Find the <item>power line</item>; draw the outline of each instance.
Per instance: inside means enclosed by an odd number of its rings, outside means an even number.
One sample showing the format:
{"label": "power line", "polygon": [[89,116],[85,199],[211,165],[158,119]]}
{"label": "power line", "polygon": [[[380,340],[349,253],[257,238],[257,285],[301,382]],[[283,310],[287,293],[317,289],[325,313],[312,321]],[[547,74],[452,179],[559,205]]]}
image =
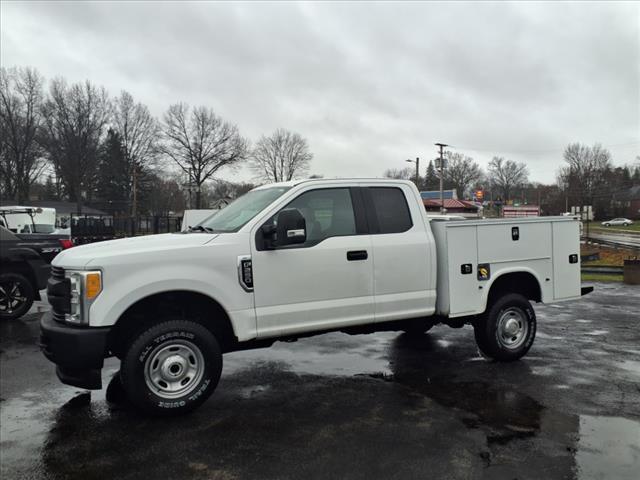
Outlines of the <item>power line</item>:
{"label": "power line", "polygon": [[[515,154],[525,154],[548,153],[557,153],[564,152],[566,146],[562,147],[557,147],[550,149],[522,150],[487,149],[483,149],[465,146],[449,145],[450,148],[461,150],[466,150],[475,152],[492,153],[499,153],[501,152]],[[603,148],[611,148],[629,146],[640,145],[640,141],[623,143],[602,145]]]}

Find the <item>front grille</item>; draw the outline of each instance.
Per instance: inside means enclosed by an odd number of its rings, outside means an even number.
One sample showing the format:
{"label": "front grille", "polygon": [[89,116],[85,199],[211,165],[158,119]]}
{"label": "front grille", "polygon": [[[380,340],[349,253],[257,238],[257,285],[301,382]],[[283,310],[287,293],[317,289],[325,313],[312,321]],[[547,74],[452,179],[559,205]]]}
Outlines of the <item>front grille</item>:
{"label": "front grille", "polygon": [[51,269],[51,277],[57,280],[64,280],[65,276],[65,272],[64,268],[60,267],[52,266]]}
{"label": "front grille", "polygon": [[52,266],[51,269],[51,276],[48,281],[47,292],[48,301],[52,307],[52,313],[54,319],[61,322],[65,320],[65,314],[70,312],[70,301],[71,297],[70,290],[70,280],[65,277],[65,272],[64,268]]}

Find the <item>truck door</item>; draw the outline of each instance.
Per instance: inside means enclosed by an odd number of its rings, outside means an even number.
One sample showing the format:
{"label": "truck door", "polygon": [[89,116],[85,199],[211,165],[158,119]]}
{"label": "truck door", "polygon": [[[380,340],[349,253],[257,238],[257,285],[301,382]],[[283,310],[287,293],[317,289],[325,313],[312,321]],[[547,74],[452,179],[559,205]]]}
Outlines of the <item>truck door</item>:
{"label": "truck door", "polygon": [[[422,206],[413,197],[413,191],[407,186],[373,186],[363,189],[368,220],[370,227],[374,259],[374,286],[376,322],[431,315],[435,310],[436,295],[435,280],[435,259],[433,255],[434,240],[430,230],[424,225]],[[411,195],[410,202],[407,202],[407,195]]]}
{"label": "truck door", "polygon": [[[317,188],[309,187],[283,208],[296,208],[303,214],[306,224],[306,239],[304,243],[271,250],[260,250],[254,241],[252,255],[254,283],[254,292],[258,337],[269,337],[371,322],[374,317],[373,274],[373,262],[370,236],[367,231],[359,190],[346,187],[332,188]],[[277,213],[266,224],[273,223]]]}

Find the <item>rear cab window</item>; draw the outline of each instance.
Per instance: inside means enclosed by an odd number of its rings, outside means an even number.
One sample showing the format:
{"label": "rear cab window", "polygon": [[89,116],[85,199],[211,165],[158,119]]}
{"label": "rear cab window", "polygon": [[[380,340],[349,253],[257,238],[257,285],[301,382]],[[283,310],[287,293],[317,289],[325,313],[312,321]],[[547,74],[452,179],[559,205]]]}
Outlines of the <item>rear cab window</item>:
{"label": "rear cab window", "polygon": [[371,226],[371,233],[383,234],[400,233],[405,232],[412,228],[413,224],[408,204],[404,193],[400,188],[394,187],[368,187],[367,191],[373,210],[368,216]]}

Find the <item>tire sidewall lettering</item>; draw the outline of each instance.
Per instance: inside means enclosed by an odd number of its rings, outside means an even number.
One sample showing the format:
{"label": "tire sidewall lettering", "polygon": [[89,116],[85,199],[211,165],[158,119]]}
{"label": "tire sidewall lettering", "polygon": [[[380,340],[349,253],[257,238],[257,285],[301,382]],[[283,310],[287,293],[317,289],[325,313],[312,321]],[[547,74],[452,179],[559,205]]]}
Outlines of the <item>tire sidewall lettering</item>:
{"label": "tire sidewall lettering", "polygon": [[144,349],[138,358],[140,363],[144,363],[148,355],[154,348],[168,340],[179,338],[183,338],[185,339],[194,341],[196,339],[196,335],[189,332],[179,331],[163,334],[153,339]]}
{"label": "tire sidewall lettering", "polygon": [[[183,408],[190,403],[195,401],[200,397],[205,394],[211,383],[211,378],[205,377],[196,391],[190,393],[188,397],[183,397],[172,400],[163,399],[159,397],[152,392],[148,392],[150,400],[156,403],[157,407],[164,409],[178,409]],[[164,343],[169,343],[173,340],[186,339],[198,344],[196,334],[186,331],[179,330],[165,333],[154,338],[143,350],[139,357],[140,363],[144,364],[150,353],[156,348]]]}
{"label": "tire sidewall lettering", "polygon": [[[152,415],[165,416],[175,416],[192,410],[204,402],[215,389],[219,381],[222,368],[222,353],[215,335],[204,326],[194,321],[178,319],[179,320],[166,320],[150,327],[138,334],[137,338],[133,339],[121,363],[121,375],[124,390],[136,408]],[[174,396],[166,395],[160,391],[156,392],[145,378],[145,368],[152,354],[161,350],[161,349],[189,341],[202,351],[204,364],[200,379],[188,393],[181,393]]]}

